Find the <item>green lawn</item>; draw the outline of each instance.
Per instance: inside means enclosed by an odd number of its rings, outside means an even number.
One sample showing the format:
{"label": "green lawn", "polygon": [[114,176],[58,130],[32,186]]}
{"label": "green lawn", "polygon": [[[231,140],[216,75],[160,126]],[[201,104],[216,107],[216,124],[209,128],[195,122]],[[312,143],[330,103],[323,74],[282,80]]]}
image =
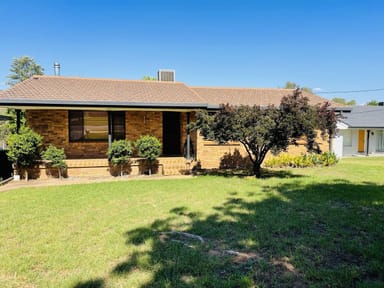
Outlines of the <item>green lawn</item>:
{"label": "green lawn", "polygon": [[[325,168],[275,170],[271,177],[262,179],[215,176],[202,176],[191,179],[142,181],[132,180],[118,182],[22,189],[0,193],[0,287],[225,287],[384,287],[384,158],[378,158],[354,158],[342,160],[337,166]],[[203,241],[177,233],[162,233],[171,231],[182,231],[203,237]]]}

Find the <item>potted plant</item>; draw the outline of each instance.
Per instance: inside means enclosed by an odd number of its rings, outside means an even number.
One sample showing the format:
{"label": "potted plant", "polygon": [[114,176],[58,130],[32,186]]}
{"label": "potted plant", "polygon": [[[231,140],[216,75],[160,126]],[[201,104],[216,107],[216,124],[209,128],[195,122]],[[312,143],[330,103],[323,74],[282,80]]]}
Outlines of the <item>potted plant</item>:
{"label": "potted plant", "polygon": [[132,155],[132,146],[130,141],[124,140],[117,140],[113,141],[107,152],[108,160],[113,166],[118,166],[120,169],[120,176],[123,176],[123,167],[128,164],[129,164],[130,160],[130,158]]}
{"label": "potted plant", "polygon": [[43,151],[41,155],[43,160],[49,161],[49,165],[57,169],[59,178],[60,180],[62,177],[62,172],[67,166],[65,162],[66,156],[63,148],[58,148],[53,145],[49,145],[47,149]]}
{"label": "potted plant", "polygon": [[138,156],[144,158],[146,168],[148,168],[148,174],[151,175],[153,166],[156,161],[156,159],[160,156],[161,152],[161,144],[159,140],[154,136],[149,135],[146,135],[142,136],[136,141],[135,146],[137,150]]}
{"label": "potted plant", "polygon": [[28,182],[28,168],[35,164],[38,159],[40,159],[40,153],[41,143],[42,137],[38,134],[28,127],[22,127],[19,133],[9,134],[7,141],[7,155],[10,161],[12,162],[15,169],[15,175],[18,175],[22,169],[25,171],[25,178]]}

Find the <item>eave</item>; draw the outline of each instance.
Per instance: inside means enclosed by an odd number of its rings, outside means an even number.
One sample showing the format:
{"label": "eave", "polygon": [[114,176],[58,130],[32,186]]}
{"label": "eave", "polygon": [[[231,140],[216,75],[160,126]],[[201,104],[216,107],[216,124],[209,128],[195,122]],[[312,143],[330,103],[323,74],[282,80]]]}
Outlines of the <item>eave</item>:
{"label": "eave", "polygon": [[2,99],[0,102],[0,107],[25,110],[55,109],[66,110],[77,110],[81,109],[98,110],[150,110],[159,111],[157,110],[166,111],[194,111],[202,109],[207,109],[209,105],[206,103],[183,103],[143,102],[123,102],[101,101],[68,101],[46,100],[28,100]]}

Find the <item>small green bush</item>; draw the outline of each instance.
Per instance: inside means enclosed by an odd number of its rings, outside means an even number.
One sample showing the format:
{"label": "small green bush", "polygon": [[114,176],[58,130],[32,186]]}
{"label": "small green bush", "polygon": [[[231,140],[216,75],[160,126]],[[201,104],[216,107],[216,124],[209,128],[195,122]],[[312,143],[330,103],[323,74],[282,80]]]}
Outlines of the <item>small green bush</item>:
{"label": "small green bush", "polygon": [[321,154],[309,153],[311,154],[304,154],[297,156],[291,156],[287,153],[283,153],[276,157],[271,158],[265,161],[264,166],[270,168],[285,168],[283,167],[301,168],[319,166],[329,166],[334,165],[338,162],[337,158],[335,154],[330,152],[325,152]]}
{"label": "small green bush", "polygon": [[128,164],[132,155],[133,151],[132,146],[130,141],[124,140],[116,140],[112,142],[111,147],[109,147],[107,152],[108,160],[112,165],[121,167],[120,168],[120,175],[122,176],[123,172],[122,167],[123,169],[123,166]]}
{"label": "small green bush", "polygon": [[[10,161],[14,163],[15,167],[18,171],[23,168],[25,169],[31,167],[40,157],[40,150],[42,141],[42,137],[31,129],[27,127],[22,127],[19,134],[9,134],[7,141],[7,155]],[[26,178],[28,181],[28,172],[26,169]]]}
{"label": "small green bush", "polygon": [[151,174],[151,167],[152,165],[160,155],[161,153],[161,144],[159,140],[154,136],[149,135],[145,135],[143,136],[142,136],[136,141],[135,146],[137,150],[138,156],[146,159],[146,161],[149,165],[149,174]]}
{"label": "small green bush", "polygon": [[41,155],[42,159],[50,162],[50,166],[58,169],[59,178],[62,178],[62,170],[66,168],[67,166],[65,162],[66,156],[63,148],[58,148],[53,145],[49,145],[47,149],[42,152]]}

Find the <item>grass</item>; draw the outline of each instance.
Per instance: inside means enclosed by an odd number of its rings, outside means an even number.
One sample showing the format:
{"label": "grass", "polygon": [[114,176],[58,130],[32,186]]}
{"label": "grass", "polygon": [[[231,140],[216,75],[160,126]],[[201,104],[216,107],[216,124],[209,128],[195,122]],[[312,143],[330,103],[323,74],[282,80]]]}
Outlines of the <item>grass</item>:
{"label": "grass", "polygon": [[[303,169],[272,170],[268,178],[262,179],[215,176],[203,176],[184,180],[132,181],[22,189],[0,193],[0,287],[268,287],[384,287],[384,158],[358,158],[344,159],[336,167]],[[204,243],[180,233],[163,233],[170,231],[182,231],[203,237]]]}

